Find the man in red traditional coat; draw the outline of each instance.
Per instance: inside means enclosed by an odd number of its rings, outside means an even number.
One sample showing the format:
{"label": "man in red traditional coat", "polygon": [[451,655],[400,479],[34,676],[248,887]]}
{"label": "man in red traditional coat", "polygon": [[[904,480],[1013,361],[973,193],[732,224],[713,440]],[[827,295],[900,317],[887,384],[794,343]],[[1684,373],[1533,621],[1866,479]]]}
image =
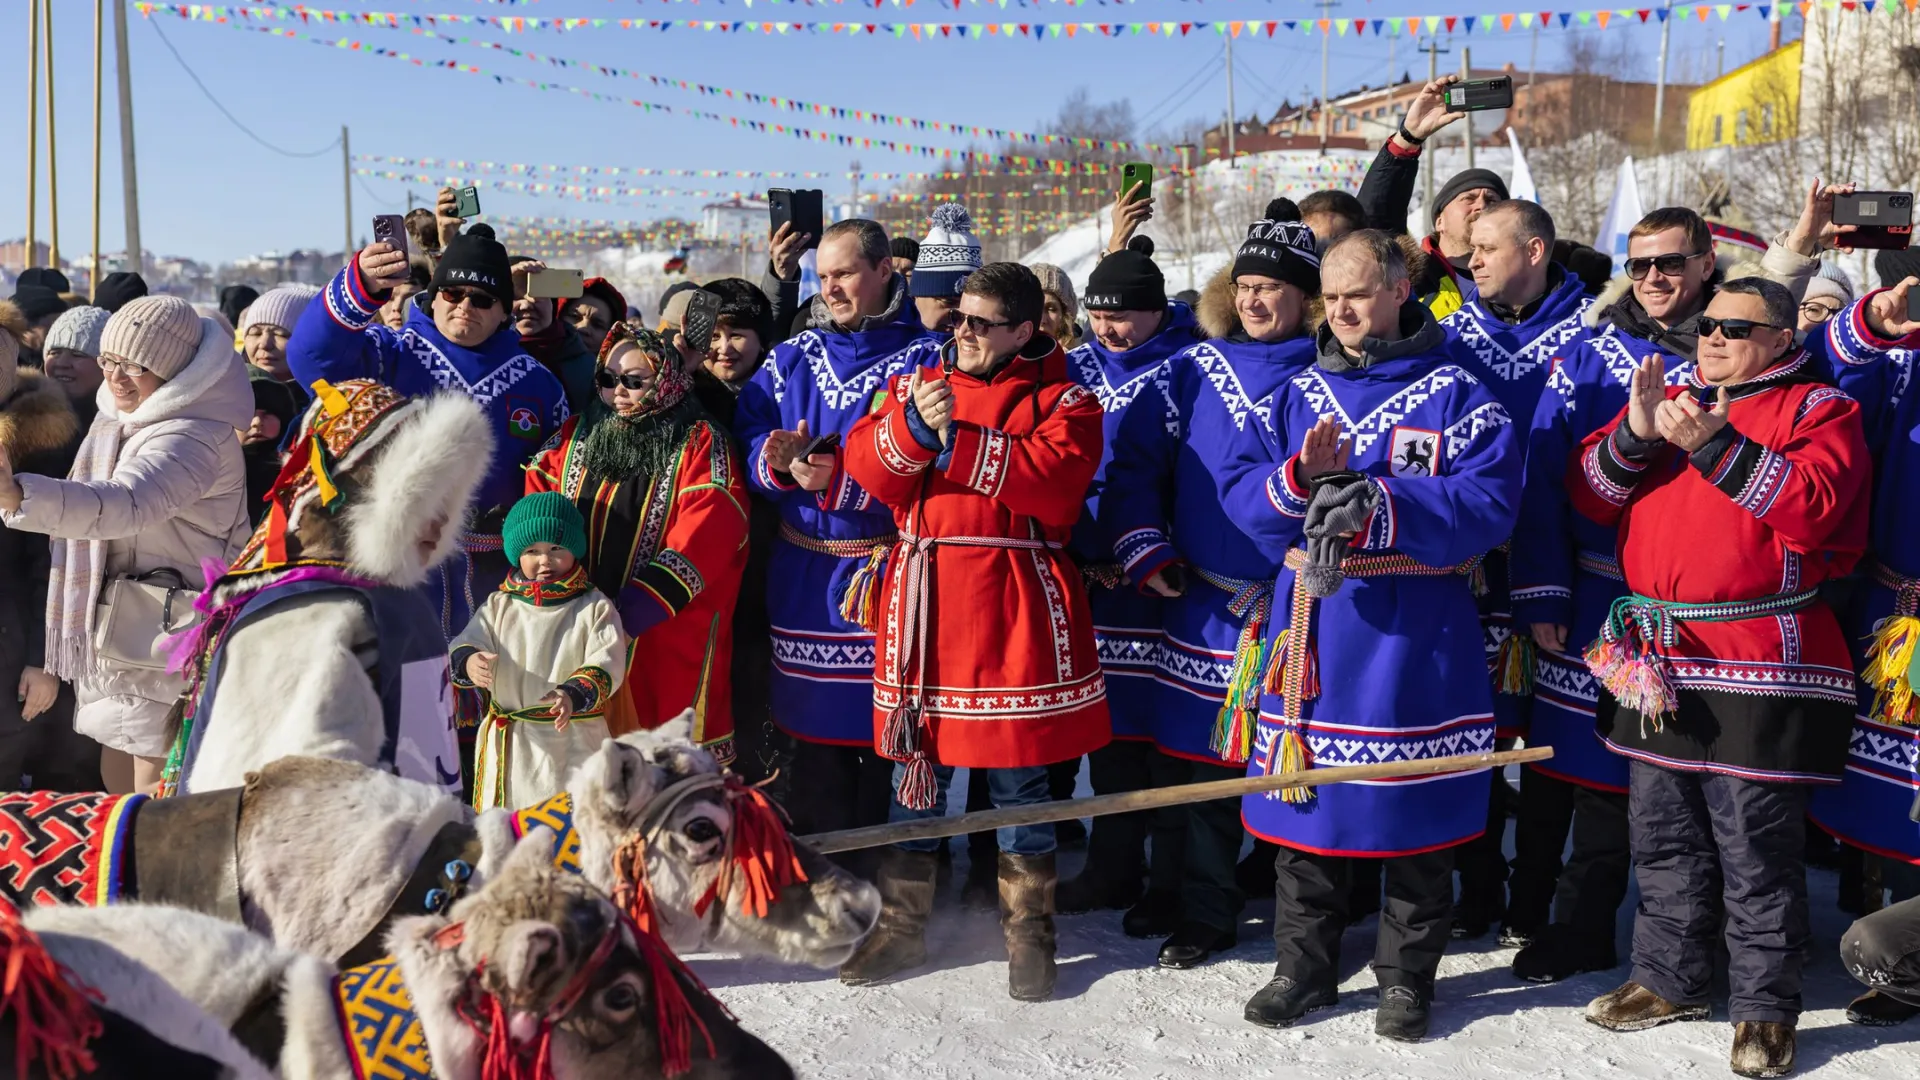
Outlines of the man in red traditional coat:
{"label": "man in red traditional coat", "polygon": [[[1566,487],[1575,509],[1603,525],[1617,525],[1619,562],[1629,594],[1617,601],[1586,662],[1621,707],[1599,720],[1599,736],[1630,763],[1628,816],[1632,859],[1642,898],[1633,929],[1633,980],[1588,1005],[1587,1020],[1621,1032],[1707,1017],[1719,910],[1725,909],[1733,1072],[1752,1077],[1786,1075],[1793,1067],[1804,950],[1810,935],[1803,829],[1811,785],[1837,783],[1846,764],[1855,700],[1854,673],[1841,627],[1815,587],[1850,572],[1867,547],[1871,468],[1858,404],[1832,384],[1821,355],[1794,347],[1796,306],[1786,287],[1758,278],[1722,284],[1700,318],[1695,374],[1683,386],[1665,386],[1663,358],[1651,354],[1633,373],[1628,407],[1589,437],[1567,471]],[[1903,319],[1904,291],[1871,296],[1861,317],[1877,346],[1892,346],[1917,328]]]}
{"label": "man in red traditional coat", "polygon": [[[1063,549],[1102,450],[1102,411],[1091,393],[1070,379],[1060,346],[1037,329],[1045,303],[1039,280],[1021,264],[996,262],[968,277],[955,338],[942,349],[940,366],[893,377],[877,408],[851,428],[839,467],[893,512],[899,531],[883,590],[874,686],[876,746],[896,764],[892,822],[943,816],[954,767],[985,769],[996,808],[1049,802],[1046,766],[1100,748],[1111,737],[1108,710],[1087,601],[1078,572]],[[998,887],[1010,961],[1009,990],[1017,1000],[1044,1000],[1054,988],[1055,837],[1051,824],[1000,829]],[[878,927],[840,972],[844,983],[868,985],[925,961],[924,928],[932,905],[939,839],[888,848],[879,870],[884,906]]]}

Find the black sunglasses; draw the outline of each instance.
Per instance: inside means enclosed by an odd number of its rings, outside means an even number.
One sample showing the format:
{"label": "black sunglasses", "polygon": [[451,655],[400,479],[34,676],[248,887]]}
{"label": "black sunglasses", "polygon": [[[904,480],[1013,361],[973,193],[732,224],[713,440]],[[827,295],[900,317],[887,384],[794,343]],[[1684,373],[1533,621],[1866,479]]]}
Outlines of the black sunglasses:
{"label": "black sunglasses", "polygon": [[1711,336],[1718,330],[1726,340],[1734,341],[1745,340],[1757,329],[1770,329],[1777,330],[1786,329],[1770,323],[1741,319],[1718,319],[1702,316],[1697,320],[1698,336],[1703,339]]}
{"label": "black sunglasses", "polygon": [[458,287],[444,287],[437,291],[444,298],[449,307],[457,307],[464,301],[475,310],[484,311],[493,309],[499,302],[498,298],[491,294],[477,290]]}
{"label": "black sunglasses", "polygon": [[975,315],[962,315],[961,318],[971,333],[982,336],[992,329],[1009,327],[1013,325],[1010,321],[994,322]]}
{"label": "black sunglasses", "polygon": [[1656,269],[1664,276],[1672,277],[1679,276],[1684,270],[1688,261],[1709,253],[1678,254],[1674,253],[1650,257],[1629,258],[1625,264],[1626,271],[1630,279],[1636,281],[1645,280],[1650,270]]}
{"label": "black sunglasses", "polygon": [[631,391],[638,391],[646,389],[650,382],[650,376],[637,374],[623,374],[617,375],[609,369],[601,368],[595,374],[595,380],[598,386],[604,389],[612,389],[620,385]]}

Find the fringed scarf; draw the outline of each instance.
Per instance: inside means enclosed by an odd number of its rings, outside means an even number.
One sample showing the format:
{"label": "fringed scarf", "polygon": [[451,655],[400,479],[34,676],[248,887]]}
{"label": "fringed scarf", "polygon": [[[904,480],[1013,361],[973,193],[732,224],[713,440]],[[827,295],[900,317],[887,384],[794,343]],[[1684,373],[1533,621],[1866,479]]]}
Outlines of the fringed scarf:
{"label": "fringed scarf", "polygon": [[[108,540],[86,537],[54,540],[50,546],[51,566],[47,588],[45,670],[69,683],[92,673],[98,664],[92,643],[96,604],[104,581]],[[75,481],[98,483],[112,479],[123,438],[123,428],[116,414],[100,414],[86,434],[68,478]]]}

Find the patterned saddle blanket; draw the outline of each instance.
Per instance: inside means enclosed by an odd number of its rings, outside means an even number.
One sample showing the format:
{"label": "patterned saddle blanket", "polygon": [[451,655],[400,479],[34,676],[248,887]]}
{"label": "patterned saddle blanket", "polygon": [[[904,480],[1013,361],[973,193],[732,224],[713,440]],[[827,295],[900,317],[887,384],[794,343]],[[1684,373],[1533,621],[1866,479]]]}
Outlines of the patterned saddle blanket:
{"label": "patterned saddle blanket", "polygon": [[387,957],[342,972],[335,978],[335,998],[340,1029],[358,1080],[433,1080],[433,1067],[425,1035],[397,960]]}
{"label": "patterned saddle blanket", "polygon": [[18,906],[69,904],[100,907],[121,899],[123,869],[136,815],[147,795],[66,794],[47,792],[12,792],[0,794],[0,892]]}
{"label": "patterned saddle blanket", "polygon": [[580,840],[573,824],[571,796],[564,792],[544,802],[515,812],[512,819],[512,834],[517,842],[532,828],[544,826],[554,831],[558,838],[554,859],[554,866],[575,873],[580,873]]}

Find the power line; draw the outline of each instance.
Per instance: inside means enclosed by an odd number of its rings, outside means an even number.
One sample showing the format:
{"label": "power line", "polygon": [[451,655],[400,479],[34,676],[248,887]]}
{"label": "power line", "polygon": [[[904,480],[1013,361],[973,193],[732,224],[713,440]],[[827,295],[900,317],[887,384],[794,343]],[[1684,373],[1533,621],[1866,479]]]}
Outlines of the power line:
{"label": "power line", "polygon": [[235,127],[261,146],[278,154],[292,158],[312,158],[328,153],[339,146],[341,142],[337,138],[322,148],[309,152],[291,151],[268,142],[236,118],[210,91],[171,43],[161,29],[158,20],[148,19],[148,23],[183,70],[209,102]]}
{"label": "power line", "polygon": [[1196,79],[1215,71],[1214,65],[1224,51],[1224,47],[1209,56],[1185,79],[1178,84],[1137,120],[1137,126],[1144,130],[1152,117],[1184,90]]}
{"label": "power line", "polygon": [[400,204],[388,199],[383,198],[377,194],[368,186],[364,177],[356,174],[355,179],[362,191],[373,201],[383,207],[391,209],[397,208]]}

